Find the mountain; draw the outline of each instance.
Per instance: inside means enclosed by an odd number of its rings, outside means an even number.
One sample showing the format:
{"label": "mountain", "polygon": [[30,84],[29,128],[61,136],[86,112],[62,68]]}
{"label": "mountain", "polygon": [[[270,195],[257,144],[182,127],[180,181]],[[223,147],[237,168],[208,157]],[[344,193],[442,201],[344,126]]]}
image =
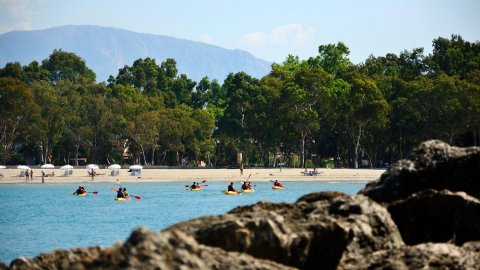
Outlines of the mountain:
{"label": "mountain", "polygon": [[270,70],[270,63],[266,61],[256,58],[248,52],[240,50],[231,50],[200,42],[191,41],[167,36],[139,33],[116,28],[93,26],[63,26],[42,30],[14,31],[6,33],[0,35],[0,67],[4,67],[7,62],[19,62],[23,65],[29,64],[33,59],[40,62],[48,57],[56,49],[75,53],[86,61],[87,66],[97,74],[97,81],[106,81],[109,75],[117,75],[119,69],[126,65],[131,66],[136,59],[149,57],[154,58],[159,66],[166,58],[175,58],[179,74],[184,73],[190,78],[198,82],[202,77],[207,76],[211,79],[217,79],[221,84],[229,73],[243,71],[252,76],[259,78],[267,74]]}

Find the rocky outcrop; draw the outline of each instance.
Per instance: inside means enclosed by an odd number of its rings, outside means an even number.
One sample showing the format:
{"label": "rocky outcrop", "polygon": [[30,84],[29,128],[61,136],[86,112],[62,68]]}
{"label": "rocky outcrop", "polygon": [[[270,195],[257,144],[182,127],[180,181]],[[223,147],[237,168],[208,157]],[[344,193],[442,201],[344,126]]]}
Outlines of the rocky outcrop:
{"label": "rocky outcrop", "polygon": [[394,269],[399,270],[422,269],[456,269],[471,270],[480,269],[480,258],[479,253],[480,243],[472,243],[463,247],[459,247],[449,244],[427,243],[413,246],[406,246],[396,249],[383,250],[364,257],[357,257],[351,260],[346,264],[341,265],[338,269],[348,270],[367,269]]}
{"label": "rocky outcrop", "polygon": [[19,258],[13,261],[9,267],[0,264],[0,269],[235,269],[452,269],[480,269],[480,180],[478,176],[480,165],[480,149],[452,147],[440,141],[429,141],[420,145],[407,160],[402,160],[392,166],[379,180],[369,184],[358,195],[352,196],[337,192],[322,192],[305,195],[292,204],[263,202],[248,206],[238,207],[224,215],[203,217],[177,224],[159,233],[150,232],[144,229],[136,229],[126,242],[104,249],[97,247],[82,249],[60,250],[31,259]]}
{"label": "rocky outcrop", "polygon": [[15,270],[56,269],[171,269],[257,269],[292,269],[292,268],[270,261],[255,258],[246,254],[225,251],[218,248],[208,247],[198,244],[196,240],[179,231],[171,230],[166,232],[156,233],[150,232],[145,229],[136,229],[125,243],[120,243],[105,249],[96,248],[65,250],[58,250],[52,253],[41,255],[33,259],[19,258],[11,263],[10,268]]}
{"label": "rocky outcrop", "polygon": [[443,142],[436,140],[431,140],[423,143],[415,149],[408,159],[401,160],[394,164],[384,173],[378,181],[374,181],[368,184],[360,193],[365,195],[378,202],[384,202],[388,203],[396,200],[403,199],[416,192],[427,189],[458,191],[463,191],[472,196],[480,199],[480,177],[479,173],[480,163],[480,148],[476,147],[462,148],[451,146]]}
{"label": "rocky outcrop", "polygon": [[387,210],[363,195],[351,196],[338,193],[316,193],[302,197],[294,204],[278,204],[263,202],[250,206],[236,208],[227,214],[222,216],[202,218],[175,225],[171,229],[184,231],[205,245],[219,247],[225,250],[243,252],[256,257],[275,261],[288,265],[304,269],[316,269],[320,266],[324,269],[334,269],[345,260],[352,258],[367,256],[373,252],[386,249],[398,248],[404,245],[400,235]]}
{"label": "rocky outcrop", "polygon": [[462,192],[453,193],[449,191],[426,190],[414,194],[406,199],[397,201],[388,206],[388,210],[399,229],[406,244],[411,245],[430,242],[443,243],[452,243],[460,246],[469,241],[480,241],[480,201],[473,197],[469,196]]}

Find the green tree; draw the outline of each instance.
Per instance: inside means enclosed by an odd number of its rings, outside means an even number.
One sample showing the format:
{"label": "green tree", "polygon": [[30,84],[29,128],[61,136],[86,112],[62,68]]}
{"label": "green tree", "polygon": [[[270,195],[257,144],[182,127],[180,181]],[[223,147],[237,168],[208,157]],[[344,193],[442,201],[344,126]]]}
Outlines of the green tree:
{"label": "green tree", "polygon": [[49,71],[50,77],[50,81],[54,84],[60,80],[69,80],[74,82],[78,82],[83,79],[88,80],[86,81],[94,82],[96,76],[94,72],[86,66],[85,61],[78,56],[73,53],[65,52],[61,50],[54,50],[52,54],[49,57],[49,58],[42,61],[42,67]]}

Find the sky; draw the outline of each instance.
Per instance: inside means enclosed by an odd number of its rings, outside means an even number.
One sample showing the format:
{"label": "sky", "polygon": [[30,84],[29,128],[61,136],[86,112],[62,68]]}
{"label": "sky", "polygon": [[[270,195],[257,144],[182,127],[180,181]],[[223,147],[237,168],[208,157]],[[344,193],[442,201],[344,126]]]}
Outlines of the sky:
{"label": "sky", "polygon": [[246,50],[257,57],[268,61],[282,63],[290,53],[303,59],[317,55],[319,45],[344,42],[350,50],[349,58],[354,63],[363,62],[369,55],[383,56],[389,53],[398,54],[403,51],[423,47],[426,55],[432,51],[432,41],[439,37],[450,38],[452,34],[459,34],[466,40],[472,42],[480,41],[480,0],[320,0],[239,0],[94,0],[0,0],[0,34],[16,30],[35,30],[67,25],[95,25],[120,28],[137,32],[171,36],[191,40],[204,42],[225,48]]}

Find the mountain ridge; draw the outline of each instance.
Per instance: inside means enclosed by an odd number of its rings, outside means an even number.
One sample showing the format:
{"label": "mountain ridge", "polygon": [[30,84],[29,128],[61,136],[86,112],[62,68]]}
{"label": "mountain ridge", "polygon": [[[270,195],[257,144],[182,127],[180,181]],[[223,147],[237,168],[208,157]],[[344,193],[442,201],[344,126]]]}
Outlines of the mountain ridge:
{"label": "mountain ridge", "polygon": [[89,25],[68,25],[38,30],[17,30],[5,33],[0,35],[0,67],[9,62],[19,62],[24,66],[35,60],[39,62],[45,59],[56,49],[72,52],[80,56],[97,75],[97,81],[106,81],[109,75],[116,76],[119,69],[127,65],[131,66],[136,59],[149,57],[154,58],[159,65],[168,58],[175,58],[180,75],[183,73],[193,80],[198,81],[205,76],[222,82],[229,73],[243,71],[254,77],[260,78],[269,72],[271,63],[255,57],[248,52],[236,49],[232,50],[223,48],[219,46],[170,36],[135,32],[118,28]]}

